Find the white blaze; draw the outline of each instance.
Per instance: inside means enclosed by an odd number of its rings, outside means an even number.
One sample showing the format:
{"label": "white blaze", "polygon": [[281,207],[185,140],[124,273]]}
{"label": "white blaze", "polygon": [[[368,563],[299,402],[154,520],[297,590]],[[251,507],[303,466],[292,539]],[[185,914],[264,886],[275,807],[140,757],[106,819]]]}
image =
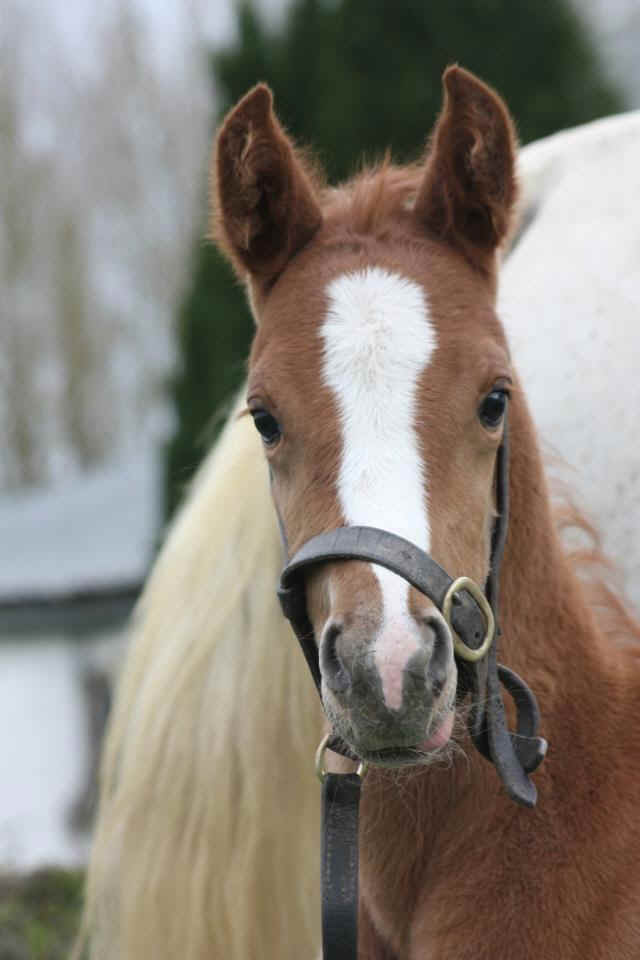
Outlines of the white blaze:
{"label": "white blaze", "polygon": [[[341,416],[343,451],[337,490],[346,524],[378,527],[400,535],[429,551],[430,535],[426,501],[426,467],[421,458],[415,424],[419,379],[436,348],[436,336],[422,289],[414,282],[377,267],[338,276],[328,287],[329,309],[321,332],[325,345],[324,376],[337,401]],[[383,596],[383,624],[376,642],[375,656],[387,705],[397,710],[402,704],[402,669],[419,645],[421,632],[408,610],[409,587],[403,579],[377,565],[372,566]]]}

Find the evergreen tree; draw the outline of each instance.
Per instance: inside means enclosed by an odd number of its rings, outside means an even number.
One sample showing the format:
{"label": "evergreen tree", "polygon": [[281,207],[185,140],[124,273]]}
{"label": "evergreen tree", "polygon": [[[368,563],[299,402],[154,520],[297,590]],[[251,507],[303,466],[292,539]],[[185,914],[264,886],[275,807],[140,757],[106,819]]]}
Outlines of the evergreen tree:
{"label": "evergreen tree", "polygon": [[[294,0],[282,30],[271,34],[248,4],[239,9],[239,38],[234,47],[213,57],[212,73],[224,112],[256,82],[265,79],[274,91],[278,113],[298,142],[312,145],[332,181],[346,178],[362,159],[377,159],[390,144],[397,161],[417,158],[441,103],[441,73],[448,63],[457,62],[475,72],[505,96],[516,119],[522,143],[618,110],[622,101],[603,76],[588,34],[567,0],[549,0],[535,5],[528,0],[449,0],[448,4],[421,0]],[[243,293],[211,246],[198,246],[193,281],[180,313],[180,343],[184,365],[174,387],[179,426],[169,452],[167,512],[171,512],[216,431],[215,414],[241,381],[253,326]]]}

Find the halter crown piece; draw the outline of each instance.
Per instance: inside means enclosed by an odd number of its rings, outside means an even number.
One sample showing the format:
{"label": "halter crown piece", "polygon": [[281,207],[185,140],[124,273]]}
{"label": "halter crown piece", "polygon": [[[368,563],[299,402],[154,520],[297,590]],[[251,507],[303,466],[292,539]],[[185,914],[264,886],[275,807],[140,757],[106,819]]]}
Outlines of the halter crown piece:
{"label": "halter crown piece", "polygon": [[[377,563],[402,577],[411,585],[431,599],[447,620],[454,637],[454,651],[458,668],[458,702],[469,694],[472,702],[467,726],[473,742],[482,755],[493,763],[510,797],[519,804],[533,808],[538,794],[529,774],[543,761],[548,745],[538,734],[539,712],[535,696],[519,675],[497,662],[499,577],[508,524],[508,435],[506,418],[496,466],[496,517],[492,533],[490,568],[484,591],[468,577],[454,579],[423,550],[395,534],[374,528],[353,526],[344,527],[312,537],[296,552],[283,569],[278,593],[282,609],[298,638],[319,693],[321,685],[318,648],[306,607],[305,574],[310,566],[329,561],[353,559]],[[349,960],[357,954],[357,819],[360,778],[357,774],[341,775],[324,775],[323,816],[323,935],[325,960]],[[516,733],[507,731],[501,684],[513,699],[517,713]],[[347,744],[335,736],[326,741],[331,750],[357,760]],[[285,549],[287,541],[280,523]]]}

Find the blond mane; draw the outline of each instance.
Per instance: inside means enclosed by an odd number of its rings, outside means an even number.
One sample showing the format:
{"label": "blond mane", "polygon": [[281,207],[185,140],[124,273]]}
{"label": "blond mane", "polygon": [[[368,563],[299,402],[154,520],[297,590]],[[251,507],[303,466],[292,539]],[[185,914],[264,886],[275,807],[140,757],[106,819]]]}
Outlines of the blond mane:
{"label": "blond mane", "polygon": [[162,550],[135,615],[129,651],[110,721],[102,767],[100,804],[89,872],[83,938],[90,936],[93,960],[212,960],[264,960],[282,956],[309,957],[317,944],[319,799],[313,772],[313,754],[322,730],[320,706],[303,658],[278,606],[274,590],[282,551],[269,498],[265,465],[252,423],[234,412],[220,440],[204,464]]}
{"label": "blond mane", "polygon": [[552,484],[555,495],[553,515],[555,524],[565,545],[565,554],[575,575],[583,585],[585,601],[591,610],[600,632],[609,639],[612,644],[640,644],[640,624],[630,612],[631,608],[622,591],[622,577],[616,563],[603,551],[600,534],[595,526],[572,500],[570,494],[564,486]]}

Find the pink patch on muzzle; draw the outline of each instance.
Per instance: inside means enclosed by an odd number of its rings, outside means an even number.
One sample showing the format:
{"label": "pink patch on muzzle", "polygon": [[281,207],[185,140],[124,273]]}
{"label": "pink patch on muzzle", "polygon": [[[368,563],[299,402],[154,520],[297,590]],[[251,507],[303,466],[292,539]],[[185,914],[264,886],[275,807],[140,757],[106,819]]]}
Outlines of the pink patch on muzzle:
{"label": "pink patch on muzzle", "polygon": [[422,749],[426,752],[433,751],[443,746],[449,741],[453,729],[454,719],[454,711],[451,709],[441,724],[437,727],[435,731],[422,745]]}
{"label": "pink patch on muzzle", "polygon": [[410,660],[420,648],[420,638],[406,622],[387,626],[376,642],[375,659],[376,667],[381,680],[384,702],[389,710],[401,710],[403,702],[403,694],[404,672]]}

